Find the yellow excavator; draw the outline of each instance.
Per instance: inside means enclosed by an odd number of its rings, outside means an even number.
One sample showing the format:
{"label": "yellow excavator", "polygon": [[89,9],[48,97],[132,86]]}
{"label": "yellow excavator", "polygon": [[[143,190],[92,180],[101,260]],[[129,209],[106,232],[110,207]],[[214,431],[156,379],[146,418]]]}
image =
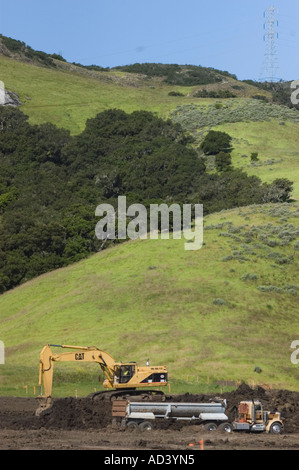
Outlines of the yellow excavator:
{"label": "yellow excavator", "polygon": [[[153,390],[149,390],[149,387],[162,387],[167,385],[167,370],[166,366],[138,366],[136,362],[131,362],[127,363],[117,362],[106,352],[96,347],[86,347],[67,345],[47,344],[43,348],[40,354],[39,377],[39,397],[40,405],[36,413],[38,415],[52,405],[52,395],[53,373],[54,362],[73,361],[78,363],[87,362],[94,362],[99,364],[106,377],[103,383],[104,388],[115,392],[109,395],[115,397],[126,395],[141,395],[145,390],[136,391],[137,388],[145,388],[148,395],[155,394],[164,395],[162,391]],[[52,352],[51,347],[66,349],[71,350],[67,352],[57,353]],[[100,391],[92,394],[92,397],[104,393]],[[42,387],[44,392],[42,395]]]}

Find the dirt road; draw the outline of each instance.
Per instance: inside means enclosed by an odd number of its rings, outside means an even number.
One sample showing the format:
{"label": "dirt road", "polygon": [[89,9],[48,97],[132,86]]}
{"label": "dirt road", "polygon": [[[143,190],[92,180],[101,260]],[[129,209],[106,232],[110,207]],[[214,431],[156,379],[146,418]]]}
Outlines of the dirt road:
{"label": "dirt road", "polygon": [[[228,400],[228,415],[237,402],[243,399],[259,398],[266,409],[281,411],[286,426],[282,435],[263,434],[224,433],[220,431],[207,432],[201,426],[176,424],[166,426],[162,429],[157,429],[149,431],[114,429],[111,423],[111,407],[100,400],[93,402],[88,398],[77,398],[56,399],[49,414],[40,417],[34,416],[38,404],[36,398],[0,397],[0,450],[86,450],[167,451],[173,452],[178,451],[224,450],[299,450],[299,393],[280,390],[269,391],[262,389],[253,390],[243,384],[238,390],[221,396]],[[176,401],[203,401],[210,397],[202,395],[175,396]]]}

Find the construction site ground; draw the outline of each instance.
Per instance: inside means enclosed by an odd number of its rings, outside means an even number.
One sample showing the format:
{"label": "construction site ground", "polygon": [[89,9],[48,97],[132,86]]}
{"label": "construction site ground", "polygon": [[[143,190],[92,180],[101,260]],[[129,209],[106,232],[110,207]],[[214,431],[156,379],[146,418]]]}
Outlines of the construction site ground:
{"label": "construction site ground", "polygon": [[[243,383],[236,391],[220,395],[228,402],[227,414],[230,418],[239,401],[248,399],[259,398],[263,404],[265,410],[275,410],[280,411],[284,420],[284,432],[278,436],[266,433],[245,433],[241,432],[225,433],[219,430],[208,432],[200,425],[181,423],[183,422],[162,421],[156,430],[145,431],[116,428],[112,425],[111,408],[110,402],[102,399],[78,398],[71,397],[55,399],[49,412],[39,417],[35,416],[35,412],[38,406],[38,398],[16,397],[0,397],[0,450],[91,450],[114,451],[167,451],[171,452],[213,450],[299,450],[299,392],[280,390],[266,390],[262,388],[252,389]],[[191,395],[187,394],[172,397],[173,401],[188,402],[204,402],[213,397],[205,395]]]}

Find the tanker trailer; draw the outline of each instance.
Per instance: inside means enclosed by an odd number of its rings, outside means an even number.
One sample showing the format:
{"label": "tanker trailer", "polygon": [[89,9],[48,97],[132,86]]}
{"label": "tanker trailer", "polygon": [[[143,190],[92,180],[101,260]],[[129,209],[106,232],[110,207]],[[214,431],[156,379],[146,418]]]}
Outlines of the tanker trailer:
{"label": "tanker trailer", "polygon": [[127,400],[114,400],[112,410],[113,423],[117,423],[123,427],[133,428],[138,426],[142,429],[153,429],[156,423],[162,420],[170,420],[190,422],[204,424],[206,430],[211,431],[217,429],[219,425],[223,429],[228,422],[228,418],[225,413],[227,405],[226,400],[222,399],[217,399],[204,403],[159,402],[131,402]]}

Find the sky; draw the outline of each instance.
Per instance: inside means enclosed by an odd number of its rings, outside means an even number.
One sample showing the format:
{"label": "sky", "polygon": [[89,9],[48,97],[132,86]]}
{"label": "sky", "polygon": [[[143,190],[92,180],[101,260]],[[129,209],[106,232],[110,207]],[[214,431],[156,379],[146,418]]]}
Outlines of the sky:
{"label": "sky", "polygon": [[104,67],[111,67],[136,63],[153,62],[172,64],[188,64],[205,66],[227,71],[236,75],[239,80],[247,79],[258,80],[264,76],[263,64],[266,48],[264,37],[264,11],[272,5],[277,9],[275,16],[278,21],[276,28],[279,37],[275,39],[279,68],[278,75],[283,80],[292,80],[299,79],[299,0],[293,0],[159,0],[0,0],[0,34],[23,41],[34,49],[50,53],[60,54],[69,62],[76,62],[85,65],[95,64]]}

